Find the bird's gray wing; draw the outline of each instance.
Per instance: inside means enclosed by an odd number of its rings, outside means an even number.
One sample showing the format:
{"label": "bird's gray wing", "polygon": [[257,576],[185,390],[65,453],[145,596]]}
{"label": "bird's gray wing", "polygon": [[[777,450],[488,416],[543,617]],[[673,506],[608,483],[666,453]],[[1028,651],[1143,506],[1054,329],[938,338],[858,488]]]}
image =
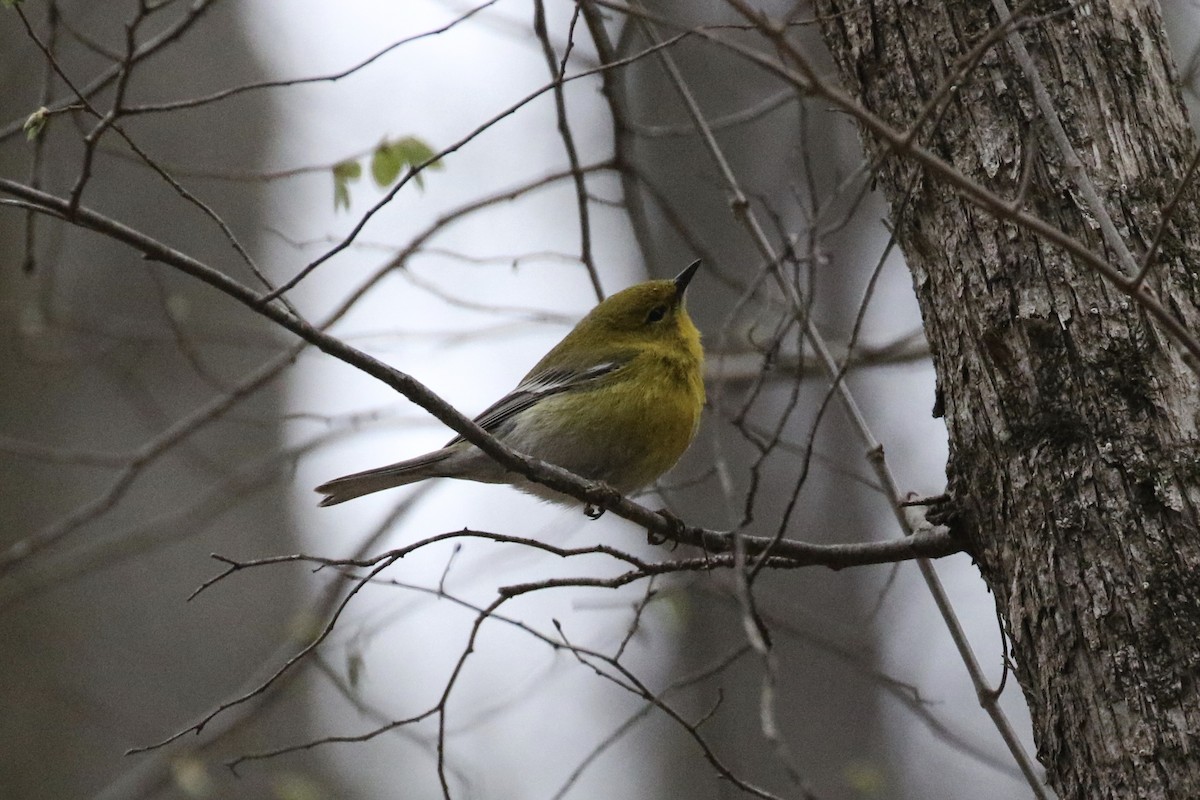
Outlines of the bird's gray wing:
{"label": "bird's gray wing", "polygon": [[[517,415],[549,396],[582,388],[610,374],[625,364],[629,359],[617,359],[598,364],[585,369],[553,368],[529,376],[510,392],[486,409],[473,420],[478,425],[494,435],[500,435],[505,425]],[[456,436],[446,444],[447,447],[464,440],[462,436]]]}

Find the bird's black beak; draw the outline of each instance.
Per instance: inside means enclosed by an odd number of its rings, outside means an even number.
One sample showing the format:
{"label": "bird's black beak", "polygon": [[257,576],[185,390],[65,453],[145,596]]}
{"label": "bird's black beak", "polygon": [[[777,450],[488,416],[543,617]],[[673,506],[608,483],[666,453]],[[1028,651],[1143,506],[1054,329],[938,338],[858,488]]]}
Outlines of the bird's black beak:
{"label": "bird's black beak", "polygon": [[673,279],[676,287],[676,301],[681,300],[688,285],[697,271],[701,263],[700,259],[693,262],[678,275]]}

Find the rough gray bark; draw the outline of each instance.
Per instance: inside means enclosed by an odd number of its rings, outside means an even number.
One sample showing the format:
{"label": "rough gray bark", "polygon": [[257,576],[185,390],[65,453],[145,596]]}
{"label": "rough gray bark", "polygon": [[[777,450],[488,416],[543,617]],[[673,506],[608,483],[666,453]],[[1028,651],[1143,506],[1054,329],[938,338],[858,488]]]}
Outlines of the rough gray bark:
{"label": "rough gray bark", "polygon": [[[913,196],[894,223],[911,269],[935,360],[951,447],[948,473],[961,524],[1010,632],[1019,679],[1031,709],[1040,758],[1061,798],[1199,798],[1200,669],[1200,548],[1196,377],[1180,363],[1179,351],[1129,298],[1062,251],[972,205],[898,156],[883,162],[878,181],[896,210],[912,184]],[[1094,219],[1072,183],[1032,99],[1030,86],[1004,43],[993,47],[967,76],[952,77],[964,55],[998,24],[989,2],[919,4],[821,0],[822,25],[845,85],[872,111],[902,129],[946,79],[958,84],[944,116],[915,140],[993,190],[1014,198],[1027,159],[1033,159],[1025,207],[1100,252],[1107,252]],[[1187,121],[1157,8],[1152,2],[1094,2],[1068,9],[1056,3],[1037,6],[1044,16],[1020,30],[1075,148],[1134,255],[1145,251],[1196,145]],[[1190,331],[1200,331],[1200,209],[1194,184],[1176,207],[1149,284]],[[885,152],[879,141],[866,141],[872,156]]]}

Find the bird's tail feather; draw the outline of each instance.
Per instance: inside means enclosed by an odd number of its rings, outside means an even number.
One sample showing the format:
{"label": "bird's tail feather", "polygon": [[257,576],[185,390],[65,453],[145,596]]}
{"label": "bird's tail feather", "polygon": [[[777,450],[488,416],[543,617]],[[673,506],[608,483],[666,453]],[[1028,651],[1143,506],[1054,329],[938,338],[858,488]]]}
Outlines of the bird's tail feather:
{"label": "bird's tail feather", "polygon": [[326,495],[319,503],[321,507],[335,505],[365,495],[432,477],[449,477],[450,475],[436,467],[454,453],[448,447],[413,459],[336,478],[316,487],[315,491]]}

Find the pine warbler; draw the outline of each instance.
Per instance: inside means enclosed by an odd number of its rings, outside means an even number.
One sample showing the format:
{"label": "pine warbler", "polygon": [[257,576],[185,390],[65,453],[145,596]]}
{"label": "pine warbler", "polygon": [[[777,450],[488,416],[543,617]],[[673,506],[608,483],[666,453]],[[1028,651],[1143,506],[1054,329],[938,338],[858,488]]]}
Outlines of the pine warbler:
{"label": "pine warbler", "polygon": [[[583,477],[604,482],[623,494],[645,487],[674,465],[695,437],[705,396],[702,375],[703,354],[698,331],[684,308],[684,292],[701,262],[696,261],[672,280],[649,281],[627,288],[600,303],[522,379],[515,389],[474,419],[479,425],[518,452],[561,466]],[[507,483],[542,498],[568,504],[576,501],[509,471],[460,436],[439,450],[391,465],[334,479],[315,488],[324,495],[320,506],[333,505],[371,493],[435,477],[456,478],[488,483]]]}

